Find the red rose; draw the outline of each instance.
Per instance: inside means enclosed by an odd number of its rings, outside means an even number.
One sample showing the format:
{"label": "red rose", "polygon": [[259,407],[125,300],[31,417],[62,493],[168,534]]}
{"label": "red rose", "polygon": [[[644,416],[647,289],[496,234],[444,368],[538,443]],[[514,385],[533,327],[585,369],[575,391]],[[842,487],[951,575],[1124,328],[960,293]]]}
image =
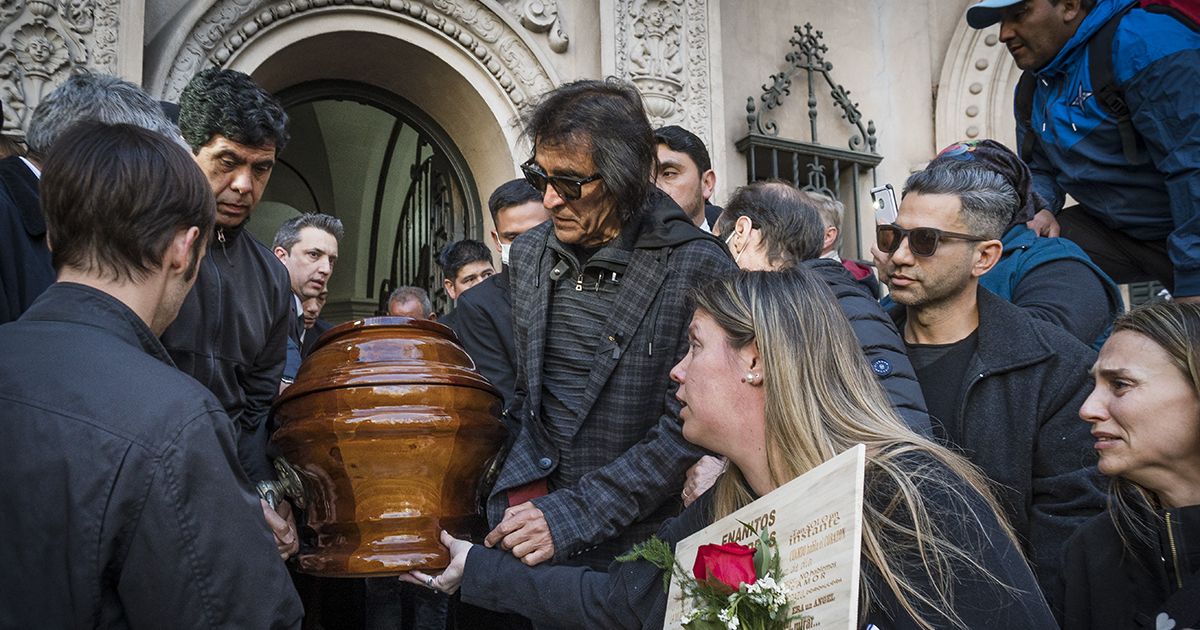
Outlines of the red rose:
{"label": "red rose", "polygon": [[754,584],[757,579],[753,559],[756,549],[735,543],[729,543],[721,545],[710,544],[699,547],[693,570],[696,580],[703,582],[712,578],[736,591],[743,584]]}

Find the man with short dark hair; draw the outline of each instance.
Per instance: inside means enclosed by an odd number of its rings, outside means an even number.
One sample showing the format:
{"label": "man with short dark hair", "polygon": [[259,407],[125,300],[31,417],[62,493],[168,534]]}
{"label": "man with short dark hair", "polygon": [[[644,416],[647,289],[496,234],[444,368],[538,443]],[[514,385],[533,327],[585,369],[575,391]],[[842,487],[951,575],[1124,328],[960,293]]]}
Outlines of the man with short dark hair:
{"label": "man with short dark hair", "polygon": [[[454,303],[463,293],[481,283],[495,273],[492,260],[492,254],[483,242],[472,239],[464,239],[445,246],[439,256],[438,262],[441,267],[443,276],[443,287],[449,299]],[[441,317],[441,323],[454,328],[456,317],[456,309]]]}
{"label": "man with short dark hair", "polygon": [[495,274],[463,294],[458,299],[451,324],[464,348],[472,358],[480,372],[500,390],[506,406],[513,398],[517,366],[512,327],[512,307],[508,268],[510,245],[517,237],[549,219],[549,214],[542,202],[542,194],[523,179],[515,179],[497,188],[489,198],[488,205],[495,227],[492,233],[493,243],[501,254],[502,268],[500,273]]}
{"label": "man with short dark hair", "polygon": [[721,212],[721,208],[710,204],[709,200],[715,190],[716,178],[707,149],[701,139],[691,132],[675,124],[655,129],[657,166],[655,176],[655,184],[670,196],[701,229],[711,232]]}
{"label": "man with short dark hair", "polygon": [[[703,454],[680,436],[679,407],[668,372],[686,352],[686,328],[692,314],[686,299],[688,290],[708,277],[734,268],[720,241],[698,229],[669,197],[652,185],[656,141],[635,87],[614,79],[568,83],[546,94],[524,120],[535,153],[522,167],[528,182],[541,192],[552,220],[525,233],[513,244],[511,261],[515,346],[520,360],[515,399],[509,410],[519,430],[486,505],[492,529],[484,543],[513,551],[501,559],[533,565],[549,560],[604,567],[619,553],[654,533],[663,520],[677,513],[684,472]],[[462,592],[488,589],[486,581],[504,573],[482,569],[469,571]]]}
{"label": "man with short dark hair", "polygon": [[61,133],[77,122],[91,120],[112,124],[125,123],[159,132],[170,138],[178,138],[178,130],[163,115],[157,103],[135,85],[112,76],[84,72],[74,74],[41,101],[33,113],[26,138],[29,150],[26,156],[14,155],[0,159],[0,323],[16,320],[56,278],[45,236],[46,224],[39,202],[38,182],[41,162]]}
{"label": "man with short dark hair", "polygon": [[316,342],[323,333],[332,327],[331,323],[319,317],[327,300],[328,290],[324,290],[317,296],[305,299],[302,303],[303,313],[303,325],[306,330],[301,348],[301,358],[307,358],[315,348]]}
{"label": "man with short dark hair", "polygon": [[303,325],[304,311],[303,301],[320,295],[324,292],[338,257],[338,244],[344,233],[342,222],[334,216],[318,213],[304,213],[283,223],[275,234],[272,251],[288,270],[296,316],[288,336],[287,358],[282,379],[284,387],[293,382],[300,366],[307,328]]}
{"label": "man with short dark hair", "polygon": [[[1200,29],[1195,22],[1200,13],[1193,3],[1178,2],[1178,12],[1191,3],[1191,16],[1143,8],[1133,0],[984,0],[967,11],[968,25],[978,29],[1000,23],[1000,40],[1006,44],[1017,66],[1026,71],[1016,92],[1015,105],[1020,153],[1032,171],[1034,188],[1050,205],[1038,211],[1029,226],[1040,234],[1067,238],[1079,245],[1101,269],[1119,283],[1158,280],[1180,301],[1200,301]],[[1064,209],[1067,194],[1078,204]]]}
{"label": "man with short dark hair", "polygon": [[[179,368],[210,388],[237,426],[239,458],[252,483],[276,478],[267,453],[268,436],[267,415],[279,387],[286,357],[288,333],[295,316],[288,272],[270,251],[245,230],[245,224],[258,203],[270,177],[277,154],[287,142],[286,115],[278,101],[241,72],[211,68],[198,73],[185,88],[180,99],[180,128],[217,201],[217,216],[212,242],[212,255],[206,258],[175,322],[162,335],[163,343]],[[299,548],[289,502],[282,500],[276,510],[265,510],[265,515],[275,532],[281,553],[292,554]]]}
{"label": "man with short dark hair", "polygon": [[196,276],[214,222],[215,204],[209,187],[182,146],[157,133],[130,126],[90,122],[66,131],[44,158],[42,197],[57,279],[17,321],[0,327],[0,440],[18,455],[0,460],[0,536],[11,542],[0,547],[0,627],[299,628],[303,610],[262,518],[262,506],[238,463],[233,425],[209,390],[176,369],[158,337],[175,317]]}
{"label": "man with short dark hair", "polygon": [[1001,259],[1001,237],[1017,206],[1016,192],[1004,177],[990,170],[969,168],[933,168],[913,174],[907,181],[896,223],[878,226],[876,263],[898,306],[891,313],[903,337],[932,419],[935,436],[963,453],[997,485],[1006,515],[1016,531],[1045,591],[1056,582],[1064,543],[1073,530],[1104,507],[1088,427],[1077,414],[1091,387],[1089,371],[1097,353],[1059,327],[1037,319],[979,286],[979,279]]}
{"label": "man with short dark hair", "polygon": [[412,319],[437,320],[437,316],[427,292],[422,288],[411,286],[403,286],[395,289],[390,295],[388,301],[388,314],[397,317],[407,317]]}
{"label": "man with short dark hair", "polygon": [[457,300],[464,292],[478,284],[495,273],[491,253],[485,244],[480,241],[472,239],[464,239],[447,245],[442,251],[438,261],[443,273],[443,288],[451,300]]}

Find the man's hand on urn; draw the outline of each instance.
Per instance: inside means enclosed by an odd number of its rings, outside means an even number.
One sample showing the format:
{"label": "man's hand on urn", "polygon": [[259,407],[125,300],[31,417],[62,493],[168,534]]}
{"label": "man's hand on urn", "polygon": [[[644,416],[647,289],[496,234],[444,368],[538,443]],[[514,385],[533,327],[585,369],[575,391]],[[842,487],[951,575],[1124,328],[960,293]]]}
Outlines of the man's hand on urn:
{"label": "man's hand on urn", "polygon": [[266,521],[273,533],[278,551],[282,559],[286,559],[297,552],[299,547],[297,530],[290,503],[285,500],[280,502],[276,508],[271,508],[266,500],[260,499]]}
{"label": "man's hand on urn", "polygon": [[506,509],[503,520],[486,537],[484,543],[486,547],[498,547],[512,552],[514,556],[520,559],[530,567],[554,558],[555,548],[549,527],[542,511],[531,502],[526,502]]}

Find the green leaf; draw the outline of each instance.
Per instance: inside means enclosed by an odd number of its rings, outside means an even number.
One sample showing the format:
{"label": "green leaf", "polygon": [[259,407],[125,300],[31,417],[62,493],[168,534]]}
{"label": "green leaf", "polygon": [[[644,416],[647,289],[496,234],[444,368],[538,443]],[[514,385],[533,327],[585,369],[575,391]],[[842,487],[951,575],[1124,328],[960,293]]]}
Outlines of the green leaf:
{"label": "green leaf", "polygon": [[664,591],[669,591],[671,574],[673,568],[678,566],[674,557],[674,553],[669,544],[655,535],[647,540],[637,544],[626,553],[615,559],[621,562],[628,562],[641,560],[649,563],[663,571]]}

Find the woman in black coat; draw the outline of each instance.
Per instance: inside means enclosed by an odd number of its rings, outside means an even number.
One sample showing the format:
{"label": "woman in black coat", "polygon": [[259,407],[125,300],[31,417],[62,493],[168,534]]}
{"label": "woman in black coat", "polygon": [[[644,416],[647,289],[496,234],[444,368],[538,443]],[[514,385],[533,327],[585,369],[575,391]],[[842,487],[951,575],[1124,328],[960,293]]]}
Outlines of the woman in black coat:
{"label": "woman in black coat", "polygon": [[[863,530],[864,613],[859,622],[882,628],[1054,628],[1054,621],[982,475],[963,458],[911,431],[893,410],[862,357],[845,317],[836,309],[821,307],[833,299],[825,282],[803,269],[783,272],[742,272],[695,291],[696,311],[689,329],[689,352],[671,373],[679,385],[683,437],[729,458],[729,468],[712,489],[660,530],[659,537],[672,544],[857,444],[866,444],[867,458]],[[404,579],[450,593],[461,588],[463,602],[527,616],[540,626],[588,628],[657,628],[663,625],[666,599],[660,571],[646,561],[615,562],[606,573],[568,566],[525,566],[510,553],[442,536],[452,555],[449,567],[437,577],[414,571]]]}
{"label": "woman in black coat", "polygon": [[1093,425],[1100,471],[1112,478],[1109,510],[1086,523],[1067,543],[1063,582],[1061,621],[1064,630],[1123,628],[1175,629],[1200,628],[1200,305],[1163,302],[1133,310],[1116,320],[1113,334],[1103,346],[1094,370],[1097,385],[1079,412],[1082,418]]}

